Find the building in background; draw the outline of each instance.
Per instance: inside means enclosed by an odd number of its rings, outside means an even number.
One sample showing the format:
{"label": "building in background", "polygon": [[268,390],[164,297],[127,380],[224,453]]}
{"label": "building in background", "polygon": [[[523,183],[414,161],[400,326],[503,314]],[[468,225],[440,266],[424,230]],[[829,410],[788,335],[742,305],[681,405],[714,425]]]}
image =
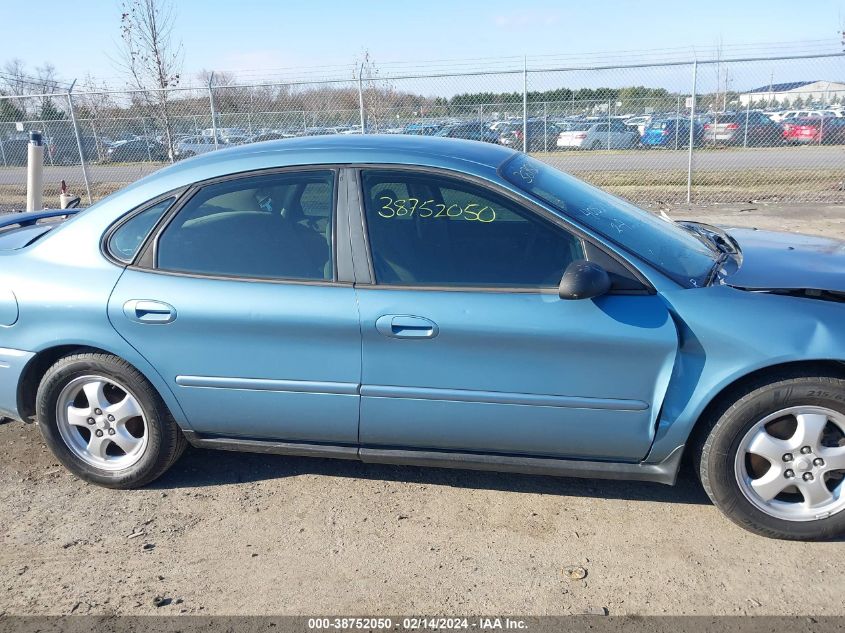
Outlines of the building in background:
{"label": "building in background", "polygon": [[845,83],[833,81],[816,80],[814,81],[807,81],[772,84],[754,89],[739,95],[740,103],[744,106],[749,104],[754,105],[766,104],[771,105],[792,105],[799,101],[803,105],[817,103],[826,105],[845,102]]}

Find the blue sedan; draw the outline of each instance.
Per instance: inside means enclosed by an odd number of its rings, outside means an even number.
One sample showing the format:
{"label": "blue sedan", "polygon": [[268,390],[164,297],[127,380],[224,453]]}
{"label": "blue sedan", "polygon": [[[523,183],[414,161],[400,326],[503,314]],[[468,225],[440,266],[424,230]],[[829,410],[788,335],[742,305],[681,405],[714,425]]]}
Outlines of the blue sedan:
{"label": "blue sedan", "polygon": [[35,222],[50,213],[6,217],[0,236],[0,416],[37,423],[48,446],[67,468],[84,480],[115,488],[141,487],[164,474],[189,444],[199,447],[406,464],[674,483],[683,457],[691,459],[711,499],[730,519],[762,536],[817,540],[845,534],[845,246],[836,240],[662,220],[521,153],[491,144],[431,137],[336,136],[273,141],[214,152],[163,169],[62,222]]}

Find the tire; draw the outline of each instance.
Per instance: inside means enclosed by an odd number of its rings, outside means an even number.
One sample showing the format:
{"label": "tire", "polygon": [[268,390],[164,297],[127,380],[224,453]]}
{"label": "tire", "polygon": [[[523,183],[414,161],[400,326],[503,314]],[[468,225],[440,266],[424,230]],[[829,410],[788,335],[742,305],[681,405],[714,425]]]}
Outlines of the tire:
{"label": "tire", "polygon": [[[141,487],[157,479],[175,463],[184,451],[187,441],[156,390],[139,371],[118,357],[102,353],[79,353],[62,358],[47,370],[40,383],[36,399],[37,422],[45,442],[59,461],[80,479],[109,488],[126,489]],[[102,404],[96,409],[95,399]],[[90,449],[96,442],[96,450]]]}
{"label": "tire", "polygon": [[[808,494],[825,496],[825,490],[845,491],[845,432],[845,380],[831,377],[817,377],[784,373],[765,382],[755,384],[718,409],[701,430],[693,456],[695,468],[706,492],[715,505],[733,522],[758,535],[785,540],[827,540],[845,535],[845,495],[829,494],[833,500],[826,505],[808,506]],[[785,484],[786,488],[769,500],[757,494],[755,486],[769,481],[775,491]],[[822,438],[809,454],[803,454],[802,447],[814,434]],[[813,428],[821,429],[820,434],[812,433]],[[763,451],[772,458],[762,458]],[[766,437],[777,440],[771,444]],[[824,465],[817,468],[817,460]]]}

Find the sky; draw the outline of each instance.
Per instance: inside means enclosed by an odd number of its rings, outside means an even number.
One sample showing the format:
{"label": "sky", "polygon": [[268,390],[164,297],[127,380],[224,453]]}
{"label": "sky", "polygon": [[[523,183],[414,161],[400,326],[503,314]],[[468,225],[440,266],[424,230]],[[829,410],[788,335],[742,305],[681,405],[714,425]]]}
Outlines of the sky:
{"label": "sky", "polygon": [[[366,49],[376,62],[402,62],[417,70],[431,60],[479,60],[503,57],[557,55],[574,59],[585,53],[653,50],[685,47],[710,52],[720,40],[726,48],[764,42],[790,42],[827,39],[835,43],[845,22],[845,0],[813,0],[806,9],[796,10],[795,0],[709,0],[705,3],[653,0],[649,2],[606,0],[602,2],[526,0],[452,0],[402,1],[372,0],[309,0],[305,3],[279,0],[176,0],[176,31],[184,46],[184,76],[193,78],[202,68],[236,72],[243,77],[272,77],[294,67],[301,74],[318,71],[312,67],[350,65]],[[112,60],[119,40],[120,0],[32,0],[26,3],[14,2],[3,12],[0,63],[20,57],[30,69],[45,62],[54,64],[61,79],[83,78],[88,73],[119,86],[120,74]]]}

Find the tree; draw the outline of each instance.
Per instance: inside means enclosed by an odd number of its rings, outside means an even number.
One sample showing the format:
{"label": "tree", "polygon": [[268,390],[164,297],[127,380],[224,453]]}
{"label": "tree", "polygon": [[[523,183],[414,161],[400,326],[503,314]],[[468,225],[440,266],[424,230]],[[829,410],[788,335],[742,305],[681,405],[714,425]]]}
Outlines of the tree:
{"label": "tree", "polygon": [[[23,110],[16,105],[14,99],[8,99],[0,98],[0,122],[11,122],[22,121],[25,117]],[[0,92],[0,97],[5,96]]]}
{"label": "tree", "polygon": [[395,101],[395,91],[391,82],[380,77],[380,72],[369,52],[365,49],[355,64],[356,70],[362,83],[362,88],[365,106],[366,127],[372,127],[377,131],[380,125],[386,125],[388,118],[388,111]]}
{"label": "tree", "polygon": [[17,58],[15,58],[6,62],[3,67],[1,77],[6,93],[10,95],[17,96],[24,95],[27,90],[29,82],[26,73],[23,61]]}
{"label": "tree", "polygon": [[51,95],[59,91],[59,83],[56,77],[55,67],[46,61],[42,66],[36,67],[34,87],[35,92],[41,96],[39,97],[40,103],[37,115],[41,120],[59,120],[64,118],[64,113],[60,110],[56,106]]}
{"label": "tree", "polygon": [[183,56],[182,43],[174,40],[175,17],[172,0],[124,0],[122,5],[121,28],[122,49],[119,64],[133,87],[141,91],[138,95],[147,112],[163,130],[166,146],[172,160],[174,147],[174,136],[169,89],[179,86]]}

